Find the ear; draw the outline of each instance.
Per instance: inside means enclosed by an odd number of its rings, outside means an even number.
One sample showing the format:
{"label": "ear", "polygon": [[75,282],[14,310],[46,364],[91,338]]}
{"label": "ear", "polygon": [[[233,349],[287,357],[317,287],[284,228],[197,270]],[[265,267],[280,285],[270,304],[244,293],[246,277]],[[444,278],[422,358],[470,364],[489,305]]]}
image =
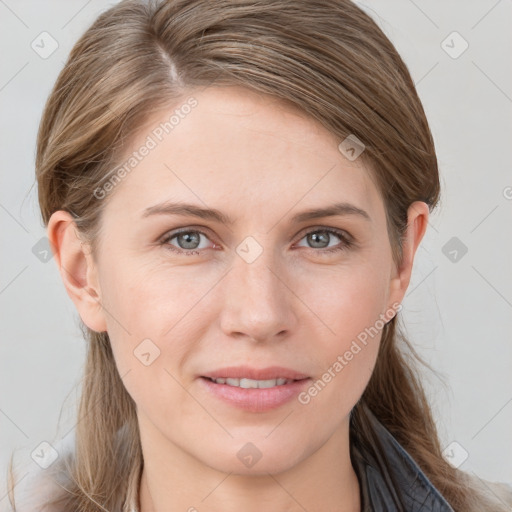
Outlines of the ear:
{"label": "ear", "polygon": [[408,207],[408,223],[402,246],[402,260],[400,266],[395,269],[391,282],[390,295],[391,304],[396,303],[401,303],[409,284],[412,272],[415,253],[426,231],[429,215],[429,209],[427,203],[420,201],[415,201]]}
{"label": "ear", "polygon": [[97,332],[102,332],[107,330],[104,312],[101,302],[101,292],[97,277],[97,269],[89,250],[89,246],[80,239],[78,230],[72,216],[66,211],[60,210],[53,213],[48,223],[47,234],[62,279],[67,292],[75,305],[82,320],[89,328]]}

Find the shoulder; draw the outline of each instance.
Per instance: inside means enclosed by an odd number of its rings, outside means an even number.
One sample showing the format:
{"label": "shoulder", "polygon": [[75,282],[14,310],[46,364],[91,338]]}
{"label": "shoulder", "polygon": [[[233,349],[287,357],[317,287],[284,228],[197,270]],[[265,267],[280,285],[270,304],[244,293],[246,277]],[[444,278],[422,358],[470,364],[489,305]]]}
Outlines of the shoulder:
{"label": "shoulder", "polygon": [[[14,488],[14,493],[16,512],[63,512],[56,506],[51,503],[60,497],[64,496],[63,489],[51,479],[44,474],[36,472],[31,474],[22,475],[20,480]],[[5,497],[2,503],[1,512],[11,512],[12,509],[8,497]]]}
{"label": "shoulder", "polygon": [[476,490],[484,497],[488,500],[489,504],[496,508],[492,510],[512,510],[512,483],[508,482],[494,482],[483,479],[473,473],[462,471],[462,473],[468,484],[472,488]]}
{"label": "shoulder", "polygon": [[[49,445],[43,445],[39,452],[35,452],[34,459],[31,456],[31,452],[26,448],[20,452],[20,460],[14,467],[14,496],[16,512],[66,512],[56,502],[67,495],[65,489],[71,480],[67,473],[65,462],[74,456],[74,436],[69,436]],[[12,508],[7,493],[7,484],[5,480],[2,484],[2,494],[3,498],[0,502],[0,512],[12,512]],[[34,461],[35,457],[40,452],[43,461],[40,466]],[[48,460],[53,460],[48,466]]]}
{"label": "shoulder", "polygon": [[[351,447],[356,471],[363,476],[360,480],[363,493],[363,502],[368,502],[369,506],[362,510],[375,510],[374,504],[382,503],[382,496],[387,497],[390,504],[395,491],[402,497],[407,510],[416,510],[419,503],[422,510],[429,510],[453,512],[453,509],[411,456],[398,442],[386,428],[370,411],[368,415],[374,428],[385,455],[385,461],[389,463],[389,467],[384,470],[381,464],[375,459],[374,454],[364,447]],[[482,479],[474,473],[459,470],[459,475],[463,478],[466,488],[475,490],[477,495],[470,509],[463,512],[512,512],[512,484],[502,482],[492,482]],[[388,474],[392,474],[396,483],[387,480]]]}

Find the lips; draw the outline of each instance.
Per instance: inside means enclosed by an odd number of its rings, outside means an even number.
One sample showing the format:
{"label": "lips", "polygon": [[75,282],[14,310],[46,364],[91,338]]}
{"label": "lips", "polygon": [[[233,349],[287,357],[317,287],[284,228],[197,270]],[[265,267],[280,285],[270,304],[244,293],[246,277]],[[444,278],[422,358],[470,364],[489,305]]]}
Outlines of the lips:
{"label": "lips", "polygon": [[229,405],[249,412],[260,413],[280,407],[294,399],[304,388],[308,386],[311,379],[307,375],[289,368],[275,366],[259,369],[246,366],[222,368],[201,376],[199,380],[204,392]]}

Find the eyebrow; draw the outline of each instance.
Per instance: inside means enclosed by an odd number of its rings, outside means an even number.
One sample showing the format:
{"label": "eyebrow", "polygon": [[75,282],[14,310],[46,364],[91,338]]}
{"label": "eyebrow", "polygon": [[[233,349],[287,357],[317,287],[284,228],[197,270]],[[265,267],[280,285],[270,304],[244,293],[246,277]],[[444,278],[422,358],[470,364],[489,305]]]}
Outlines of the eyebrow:
{"label": "eyebrow", "polygon": [[[234,225],[234,220],[219,210],[210,208],[204,208],[193,204],[183,203],[163,202],[147,208],[143,212],[142,217],[145,218],[149,216],[160,214],[173,215],[194,216],[203,219],[215,221],[223,224],[230,225]],[[358,216],[370,222],[372,219],[366,211],[356,206],[346,202],[340,202],[321,208],[313,208],[297,214],[292,217],[291,221],[298,223],[318,218],[337,216]]]}

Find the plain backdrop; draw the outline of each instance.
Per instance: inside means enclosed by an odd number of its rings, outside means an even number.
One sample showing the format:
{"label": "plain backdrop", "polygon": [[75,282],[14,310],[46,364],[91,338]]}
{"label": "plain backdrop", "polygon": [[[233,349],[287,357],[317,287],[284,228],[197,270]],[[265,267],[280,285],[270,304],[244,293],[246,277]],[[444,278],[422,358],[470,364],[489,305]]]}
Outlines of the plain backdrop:
{"label": "plain backdrop", "polygon": [[[451,1],[366,0],[357,2],[378,22],[408,65],[429,120],[438,153],[443,193],[440,207],[431,218],[429,228],[417,254],[412,280],[401,311],[408,336],[421,356],[440,374],[441,380],[425,369],[424,378],[447,457],[461,468],[488,480],[512,482],[512,266],[512,184],[511,161],[512,125],[511,42],[512,2],[508,0]],[[8,458],[14,448],[25,459],[43,441],[50,442],[74,429],[75,386],[81,375],[85,346],[78,324],[78,315],[65,290],[53,258],[46,261],[38,252],[45,233],[38,208],[34,169],[35,139],[44,103],[73,44],[93,20],[114,2],[75,0],[0,0],[0,110],[1,177],[0,192],[1,253],[0,278],[1,343],[0,350],[0,478],[4,479]],[[59,431],[57,424],[65,398],[67,404]]]}

